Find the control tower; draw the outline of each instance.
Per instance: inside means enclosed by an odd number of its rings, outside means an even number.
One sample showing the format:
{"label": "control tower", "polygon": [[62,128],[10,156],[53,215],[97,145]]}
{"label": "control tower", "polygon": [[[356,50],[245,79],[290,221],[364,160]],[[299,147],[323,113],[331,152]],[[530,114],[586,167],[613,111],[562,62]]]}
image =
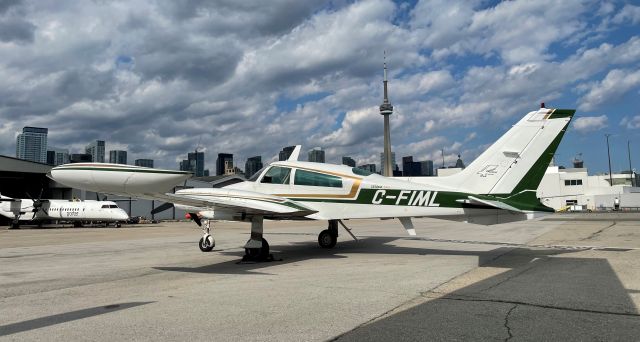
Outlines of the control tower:
{"label": "control tower", "polygon": [[384,77],[383,81],[384,91],[384,98],[383,102],[380,106],[380,114],[384,116],[384,157],[383,164],[382,175],[390,178],[393,174],[392,168],[391,153],[390,130],[389,117],[393,112],[393,107],[388,99],[387,80],[387,76],[386,57],[385,55],[384,70]]}

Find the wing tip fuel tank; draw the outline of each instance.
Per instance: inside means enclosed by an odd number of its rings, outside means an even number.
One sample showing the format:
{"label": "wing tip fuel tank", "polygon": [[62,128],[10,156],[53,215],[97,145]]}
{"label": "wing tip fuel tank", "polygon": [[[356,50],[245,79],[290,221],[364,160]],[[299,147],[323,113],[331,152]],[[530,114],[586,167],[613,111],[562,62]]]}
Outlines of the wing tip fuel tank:
{"label": "wing tip fuel tank", "polygon": [[191,172],[158,169],[118,164],[92,163],[77,163],[75,164],[66,164],[55,167],[49,172],[48,176],[55,181],[74,188],[79,188],[91,191],[123,195],[129,195],[170,191],[174,186],[179,185],[192,176]]}

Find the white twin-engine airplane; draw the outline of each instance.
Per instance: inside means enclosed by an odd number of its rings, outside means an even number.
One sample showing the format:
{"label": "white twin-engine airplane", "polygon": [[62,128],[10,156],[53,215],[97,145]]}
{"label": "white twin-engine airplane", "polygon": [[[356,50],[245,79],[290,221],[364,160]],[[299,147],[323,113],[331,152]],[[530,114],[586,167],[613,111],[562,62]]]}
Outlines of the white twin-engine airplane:
{"label": "white twin-engine airplane", "polygon": [[19,228],[19,221],[37,221],[50,220],[71,221],[78,224],[84,221],[90,221],[113,222],[116,227],[120,227],[120,222],[124,222],[129,218],[128,214],[117,206],[115,202],[109,201],[102,201],[88,200],[82,201],[64,200],[42,199],[16,199],[0,195],[0,215],[8,218],[12,220],[11,228]]}
{"label": "white twin-engine airplane", "polygon": [[536,190],[576,110],[550,109],[544,108],[530,112],[464,170],[451,176],[397,179],[385,177],[356,168],[340,165],[297,161],[301,146],[296,147],[289,160],[272,163],[246,181],[218,188],[203,188],[183,189],[171,194],[171,189],[192,176],[186,172],[110,164],[67,164],[51,169],[50,177],[56,181],[69,186],[97,192],[165,201],[187,209],[193,219],[201,226],[201,219],[206,220],[199,246],[202,251],[211,251],[215,243],[210,231],[209,220],[231,220],[251,223],[251,237],[245,245],[245,259],[260,259],[269,257],[269,245],[263,237],[263,219],[294,220],[307,219],[328,221],[328,228],[319,233],[318,240],[321,247],[330,248],[336,245],[339,223],[353,236],[342,220],[372,218],[397,218],[410,235],[415,235],[411,217],[429,217],[485,224],[501,223],[534,218],[554,211],[542,204],[536,196]]}

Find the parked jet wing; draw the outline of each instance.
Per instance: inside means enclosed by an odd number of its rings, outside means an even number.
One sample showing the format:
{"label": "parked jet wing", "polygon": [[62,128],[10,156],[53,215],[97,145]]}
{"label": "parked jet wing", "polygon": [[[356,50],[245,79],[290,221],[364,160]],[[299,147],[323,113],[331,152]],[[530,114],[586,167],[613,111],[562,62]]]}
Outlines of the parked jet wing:
{"label": "parked jet wing", "polygon": [[277,218],[296,217],[301,217],[313,214],[317,212],[297,202],[281,197],[250,191],[220,188],[201,188],[197,189],[188,189],[180,190],[175,193],[168,193],[161,195],[153,196],[160,200],[180,205],[190,206],[202,208],[206,208],[210,210],[219,210],[232,211],[252,215],[259,215]]}

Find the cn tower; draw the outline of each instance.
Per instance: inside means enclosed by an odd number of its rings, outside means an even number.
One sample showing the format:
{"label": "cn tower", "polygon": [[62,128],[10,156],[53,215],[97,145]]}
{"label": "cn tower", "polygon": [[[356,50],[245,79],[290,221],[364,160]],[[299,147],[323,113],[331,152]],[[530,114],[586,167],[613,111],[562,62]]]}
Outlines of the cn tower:
{"label": "cn tower", "polygon": [[383,102],[380,106],[380,114],[384,116],[384,155],[382,175],[387,177],[391,177],[393,175],[391,159],[391,147],[390,136],[389,117],[393,112],[393,107],[388,99],[387,80],[387,76],[386,57],[385,55],[384,68],[384,77],[383,81],[384,91],[384,98]]}

